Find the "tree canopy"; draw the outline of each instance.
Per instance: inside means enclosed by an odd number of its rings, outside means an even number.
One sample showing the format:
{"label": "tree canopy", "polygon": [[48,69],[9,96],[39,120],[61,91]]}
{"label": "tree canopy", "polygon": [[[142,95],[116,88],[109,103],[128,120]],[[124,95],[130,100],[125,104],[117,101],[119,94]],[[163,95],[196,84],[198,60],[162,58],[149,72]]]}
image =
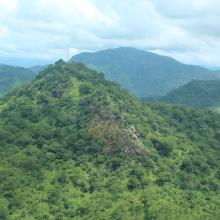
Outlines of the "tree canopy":
{"label": "tree canopy", "polygon": [[157,103],[149,105],[143,104],[135,97],[116,83],[105,80],[103,74],[86,68],[83,64],[74,64],[58,61],[55,65],[51,65],[37,76],[35,80],[22,88],[12,91],[2,98],[0,108],[0,219],[18,220],[45,219],[51,220],[84,219],[96,219],[174,220],[178,219],[201,220],[218,220],[220,216],[220,168],[219,164],[220,156],[220,115],[206,110],[180,107]]}

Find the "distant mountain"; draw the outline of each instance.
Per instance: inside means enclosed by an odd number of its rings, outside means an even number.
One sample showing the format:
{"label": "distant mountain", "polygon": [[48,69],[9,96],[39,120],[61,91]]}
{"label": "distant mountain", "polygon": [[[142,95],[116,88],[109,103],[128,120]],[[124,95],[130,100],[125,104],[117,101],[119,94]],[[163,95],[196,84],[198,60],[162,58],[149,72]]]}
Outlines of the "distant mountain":
{"label": "distant mountain", "polygon": [[162,104],[145,105],[116,83],[105,80],[103,75],[87,68],[82,64],[74,64],[58,61],[43,71],[30,83],[7,94],[0,104],[0,219],[9,220],[38,219],[65,220],[69,219],[88,220],[145,220],[219,220],[220,182],[220,115],[206,110],[194,109]]}
{"label": "distant mountain", "polygon": [[28,57],[24,58],[20,57],[2,57],[0,54],[0,63],[3,64],[9,65],[12,66],[21,66],[27,68],[31,67],[29,66],[42,65],[40,66],[48,65],[50,63],[54,63],[55,60],[47,60],[39,58],[34,58]]}
{"label": "distant mountain", "polygon": [[7,65],[1,64],[0,67],[0,95],[2,95],[6,93],[8,91],[16,87],[24,84],[30,81],[35,78],[36,75],[37,74],[26,68],[14,66]]}
{"label": "distant mountain", "polygon": [[153,53],[132,48],[117,48],[115,49],[110,49],[92,53],[87,52],[76,55],[72,57],[71,62],[83,62],[89,67],[105,73],[107,78],[119,82],[123,86],[131,91],[140,97],[158,96],[162,96],[168,93],[169,91],[196,79],[206,80],[209,79],[215,79],[218,74],[200,66],[186,65],[181,63],[170,57],[158,55]]}
{"label": "distant mountain", "polygon": [[174,104],[179,104],[187,106],[202,107],[215,107],[220,106],[220,80],[211,80],[207,81],[197,80],[191,82],[172,91],[165,96],[159,99],[161,101]]}
{"label": "distant mountain", "polygon": [[48,65],[43,65],[45,66],[39,65],[34,65],[36,66],[29,67],[29,71],[30,70],[35,73],[38,73],[42,71],[48,67]]}

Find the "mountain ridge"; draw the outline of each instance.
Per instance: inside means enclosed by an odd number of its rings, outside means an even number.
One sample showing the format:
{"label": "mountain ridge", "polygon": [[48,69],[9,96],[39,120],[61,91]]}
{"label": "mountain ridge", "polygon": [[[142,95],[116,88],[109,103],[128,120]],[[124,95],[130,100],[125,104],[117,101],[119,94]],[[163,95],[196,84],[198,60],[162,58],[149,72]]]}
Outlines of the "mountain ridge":
{"label": "mountain ridge", "polygon": [[194,80],[172,91],[165,96],[160,98],[160,101],[172,104],[178,104],[186,106],[199,107],[212,108],[219,107],[220,105],[220,80],[212,80],[206,81],[198,80]]}
{"label": "mountain ridge", "polygon": [[0,95],[4,95],[7,91],[11,90],[16,87],[19,86],[20,86],[32,80],[36,75],[37,74],[33,72],[26,68],[17,66],[12,66],[4,64],[0,64]]}
{"label": "mountain ridge", "polygon": [[131,91],[136,95],[140,97],[158,96],[162,96],[171,90],[185,84],[193,79],[216,79],[219,75],[218,73],[199,66],[183,64],[176,60],[167,56],[163,56],[149,52],[133,48],[122,47],[122,48],[109,49],[92,53],[86,52],[73,56],[70,61],[71,62],[75,61],[82,62],[92,68],[105,73],[107,79],[113,80],[119,82],[123,86]]}

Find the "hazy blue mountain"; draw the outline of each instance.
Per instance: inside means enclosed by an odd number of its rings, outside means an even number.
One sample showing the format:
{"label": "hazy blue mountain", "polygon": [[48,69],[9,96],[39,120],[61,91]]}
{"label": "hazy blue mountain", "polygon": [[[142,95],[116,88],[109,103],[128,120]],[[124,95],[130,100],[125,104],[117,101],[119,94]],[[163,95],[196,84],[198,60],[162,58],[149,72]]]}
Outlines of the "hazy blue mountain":
{"label": "hazy blue mountain", "polygon": [[14,88],[34,79],[36,75],[36,73],[35,73],[30,70],[26,68],[14,66],[7,65],[1,64],[0,67],[0,95],[1,95]]}
{"label": "hazy blue mountain", "polygon": [[47,65],[42,65],[44,66],[40,65],[36,65],[29,68],[32,72],[38,73],[44,70],[49,66]]}
{"label": "hazy blue mountain", "polygon": [[200,80],[196,80],[191,82],[172,91],[165,96],[160,99],[161,101],[174,104],[179,104],[187,106],[204,107],[215,107],[220,106],[220,80],[210,80],[206,81]]}
{"label": "hazy blue mountain", "polygon": [[29,57],[31,58],[25,57],[27,58],[19,57],[4,57],[0,56],[0,63],[3,64],[9,65],[12,66],[21,66],[27,68],[32,67],[30,66],[41,65],[43,66],[46,65],[50,63],[54,63],[55,60],[47,60],[39,58],[33,58]]}
{"label": "hazy blue mountain", "polygon": [[215,72],[199,66],[187,65],[181,63],[172,58],[133,48],[117,48],[115,49],[109,49],[97,52],[86,52],[73,56],[70,61],[81,62],[85,63],[89,67],[105,73],[107,79],[113,80],[119,82],[123,86],[131,91],[140,97],[158,96],[162,96],[168,93],[169,91],[196,79],[206,80],[209,79],[215,79],[218,74]]}

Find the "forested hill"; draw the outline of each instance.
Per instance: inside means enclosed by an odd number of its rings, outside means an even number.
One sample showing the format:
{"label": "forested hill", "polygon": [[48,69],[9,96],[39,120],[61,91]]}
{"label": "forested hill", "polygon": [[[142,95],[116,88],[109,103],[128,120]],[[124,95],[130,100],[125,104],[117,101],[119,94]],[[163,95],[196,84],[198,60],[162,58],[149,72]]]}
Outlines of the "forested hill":
{"label": "forested hill", "polygon": [[167,103],[178,104],[186,106],[203,107],[215,108],[220,106],[220,80],[211,80],[207,81],[197,80],[189,83],[172,91],[165,96],[160,99],[162,101]]}
{"label": "forested hill", "polygon": [[109,219],[130,219],[140,220],[144,219],[183,220],[220,220],[220,169],[219,165],[220,155],[220,115],[212,112],[171,106],[163,104],[143,105],[138,100],[117,84],[105,80],[103,75],[87,68],[81,64],[72,64],[58,61],[55,65],[51,65],[38,75],[36,79],[24,87],[13,91],[4,97],[0,105],[0,219],[16,220],[21,219],[89,219],[94,220]]}
{"label": "forested hill", "polygon": [[79,61],[96,70],[104,72],[107,78],[119,82],[124,87],[131,91],[139,97],[162,96],[166,95],[168,92],[193,80],[199,79],[201,80],[214,79],[220,74],[214,71],[210,71],[202,67],[190,65],[186,65],[179,62],[170,57],[158,55],[153,53],[133,48],[117,48],[115,49],[109,49],[92,53],[88,52],[79,54],[72,57],[71,61]]}
{"label": "forested hill", "polygon": [[11,90],[16,87],[24,84],[32,80],[36,75],[37,74],[33,72],[28,69],[22,67],[18,67],[0,64],[0,96]]}

